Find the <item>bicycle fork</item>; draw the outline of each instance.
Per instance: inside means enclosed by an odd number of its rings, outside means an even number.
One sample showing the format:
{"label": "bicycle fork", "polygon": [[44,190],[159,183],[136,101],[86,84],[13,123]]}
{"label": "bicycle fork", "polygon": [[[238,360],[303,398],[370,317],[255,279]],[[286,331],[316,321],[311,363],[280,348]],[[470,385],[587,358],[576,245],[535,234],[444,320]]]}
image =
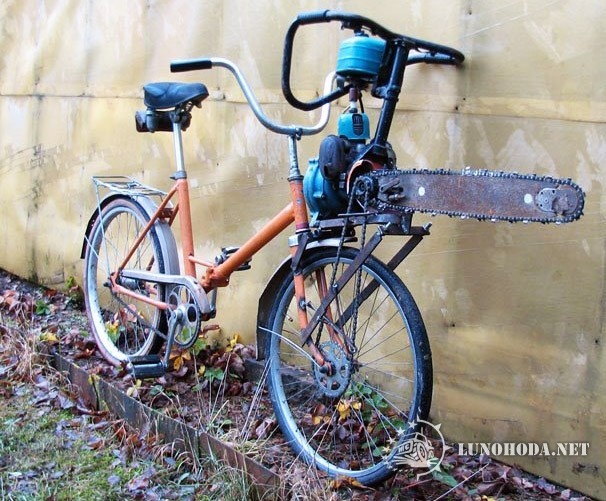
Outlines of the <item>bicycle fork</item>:
{"label": "bicycle fork", "polygon": [[[360,248],[354,261],[346,268],[341,276],[332,284],[328,285],[325,278],[319,279],[321,303],[313,309],[313,316],[309,319],[307,313],[310,306],[305,299],[303,276],[298,270],[298,262],[293,262],[293,267],[295,274],[295,291],[300,324],[302,328],[299,334],[301,345],[307,347],[316,363],[330,373],[333,369],[322,352],[313,341],[312,334],[321,321],[328,327],[332,341],[337,342],[349,356],[353,356],[356,348],[342,328],[355,313],[355,303],[349,304],[344,311],[340,312],[338,320],[334,320],[330,306],[337,298],[339,294],[356,274],[382,241],[385,235],[407,235],[411,237],[392,258],[387,265],[392,271],[409,255],[429,232],[429,226],[411,228],[406,231],[399,225],[388,223],[378,227],[373,236]],[[356,302],[363,303],[379,286],[378,282],[373,279],[359,292]],[[302,293],[297,293],[297,286],[301,287]]]}

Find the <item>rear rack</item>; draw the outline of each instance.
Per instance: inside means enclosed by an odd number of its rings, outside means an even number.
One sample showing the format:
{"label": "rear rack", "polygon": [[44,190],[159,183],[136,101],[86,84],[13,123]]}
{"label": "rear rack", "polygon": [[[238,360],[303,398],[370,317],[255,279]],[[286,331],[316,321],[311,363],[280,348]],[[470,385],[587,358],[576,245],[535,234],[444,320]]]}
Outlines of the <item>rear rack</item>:
{"label": "rear rack", "polygon": [[165,197],[167,193],[152,187],[146,185],[128,176],[93,176],[92,178],[98,197],[99,195],[100,188],[104,188],[108,190],[119,194],[136,197],[139,196],[157,196],[161,198]]}

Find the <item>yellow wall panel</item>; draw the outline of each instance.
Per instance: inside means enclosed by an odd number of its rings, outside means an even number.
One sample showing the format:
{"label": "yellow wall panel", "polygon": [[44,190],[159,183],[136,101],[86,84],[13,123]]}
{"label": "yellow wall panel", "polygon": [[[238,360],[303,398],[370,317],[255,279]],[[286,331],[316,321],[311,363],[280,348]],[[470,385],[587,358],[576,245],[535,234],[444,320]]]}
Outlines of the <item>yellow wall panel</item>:
{"label": "yellow wall panel", "polygon": [[[126,174],[166,190],[174,161],[170,134],[136,134],[133,113],[143,107],[141,87],[145,82],[169,80],[203,81],[212,93],[185,134],[197,254],[211,260],[223,246],[239,245],[288,202],[286,141],[262,128],[254,118],[232,76],[223,70],[171,76],[168,65],[171,59],[207,56],[228,57],[241,67],[270,116],[284,121],[310,123],[318,114],[297,112],[284,105],[280,89],[281,50],[288,23],[301,11],[336,7],[366,15],[394,30],[459,48],[467,55],[464,68],[417,66],[408,68],[390,139],[401,167],[488,168],[574,178],[587,191],[585,216],[573,225],[555,226],[492,224],[416,215],[416,223],[433,222],[432,235],[397,269],[422,309],[432,345],[436,383],[431,417],[451,440],[466,442],[589,441],[588,457],[515,458],[523,467],[601,498],[606,498],[606,474],[602,451],[606,445],[605,359],[606,161],[606,47],[603,42],[606,3],[597,0],[469,1],[322,1],[164,0],[142,1],[17,0],[0,2],[0,267],[50,284],[81,275],[80,252],[84,228],[96,203],[90,176],[98,174]],[[247,341],[253,341],[258,296],[273,270],[287,253],[285,235],[254,257],[252,271],[234,274],[231,288],[219,291],[219,322],[227,333],[239,332]],[[297,96],[307,99],[320,92],[325,74],[334,68],[338,42],[348,35],[335,25],[302,29],[297,36],[292,80]],[[300,142],[300,166],[318,152],[319,136]],[[386,256],[403,242],[391,237],[379,255]],[[366,100],[372,123],[378,117],[377,100]],[[336,130],[334,116],[326,133]]]}

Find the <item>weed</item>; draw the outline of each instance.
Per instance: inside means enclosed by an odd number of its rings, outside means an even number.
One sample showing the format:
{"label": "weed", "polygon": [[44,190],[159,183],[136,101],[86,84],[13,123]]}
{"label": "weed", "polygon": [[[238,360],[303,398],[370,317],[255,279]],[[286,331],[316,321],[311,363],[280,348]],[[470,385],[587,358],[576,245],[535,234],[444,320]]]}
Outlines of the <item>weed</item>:
{"label": "weed", "polygon": [[34,312],[35,314],[40,316],[49,315],[51,312],[50,306],[43,300],[39,299],[35,301]]}
{"label": "weed", "polygon": [[69,276],[65,283],[65,294],[72,305],[76,308],[82,308],[84,304],[84,295],[82,290],[80,286],[76,283],[76,279],[72,276]]}
{"label": "weed", "polygon": [[202,500],[228,499],[237,500],[251,499],[252,488],[244,472],[218,460],[210,456],[204,463],[211,472],[206,480],[206,482],[210,487],[207,493],[198,498]]}
{"label": "weed", "polygon": [[45,358],[40,349],[41,340],[38,332],[23,326],[22,321],[15,321],[12,317],[4,316],[0,313],[0,324],[2,328],[0,331],[5,333],[0,337],[0,365],[4,367],[4,374],[13,379],[23,381],[33,381],[43,366]]}

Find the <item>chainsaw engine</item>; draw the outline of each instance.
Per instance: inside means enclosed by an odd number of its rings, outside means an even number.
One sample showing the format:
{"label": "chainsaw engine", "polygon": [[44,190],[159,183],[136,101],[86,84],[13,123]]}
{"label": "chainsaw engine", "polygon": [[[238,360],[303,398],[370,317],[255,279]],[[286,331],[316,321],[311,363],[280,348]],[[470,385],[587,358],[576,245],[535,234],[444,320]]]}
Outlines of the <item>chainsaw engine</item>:
{"label": "chainsaw engine", "polygon": [[[342,42],[339,50],[336,73],[352,85],[349,95],[349,106],[339,118],[338,125],[338,134],[326,137],[321,144],[318,157],[310,159],[308,168],[303,181],[304,193],[310,212],[312,225],[318,220],[334,217],[346,211],[348,196],[347,183],[352,181],[349,177],[351,167],[362,155],[370,138],[370,129],[369,118],[364,112],[360,93],[377,80],[384,56],[386,46],[384,41],[369,37],[359,31],[355,36]],[[395,166],[395,155],[388,145],[389,166]]]}
{"label": "chainsaw engine", "polygon": [[[347,206],[347,196],[346,181],[348,170],[364,147],[367,138],[353,139],[339,134],[339,136],[329,135],[321,143],[318,157],[310,159],[308,168],[303,181],[304,194],[310,211],[312,225],[318,220],[332,217],[345,210]],[[355,116],[360,122],[368,124],[368,119],[364,114],[351,114],[352,123]],[[359,136],[365,136],[365,132],[361,132]]]}
{"label": "chainsaw engine", "polygon": [[[321,143],[318,157],[310,159],[303,181],[304,194],[310,211],[311,223],[315,223],[319,219],[328,219],[346,211],[348,198],[348,185],[350,169],[365,151],[370,134],[369,120],[367,115],[350,106],[349,110],[340,116],[338,124],[338,135],[329,135]],[[389,147],[389,164],[395,165],[395,155]]]}

